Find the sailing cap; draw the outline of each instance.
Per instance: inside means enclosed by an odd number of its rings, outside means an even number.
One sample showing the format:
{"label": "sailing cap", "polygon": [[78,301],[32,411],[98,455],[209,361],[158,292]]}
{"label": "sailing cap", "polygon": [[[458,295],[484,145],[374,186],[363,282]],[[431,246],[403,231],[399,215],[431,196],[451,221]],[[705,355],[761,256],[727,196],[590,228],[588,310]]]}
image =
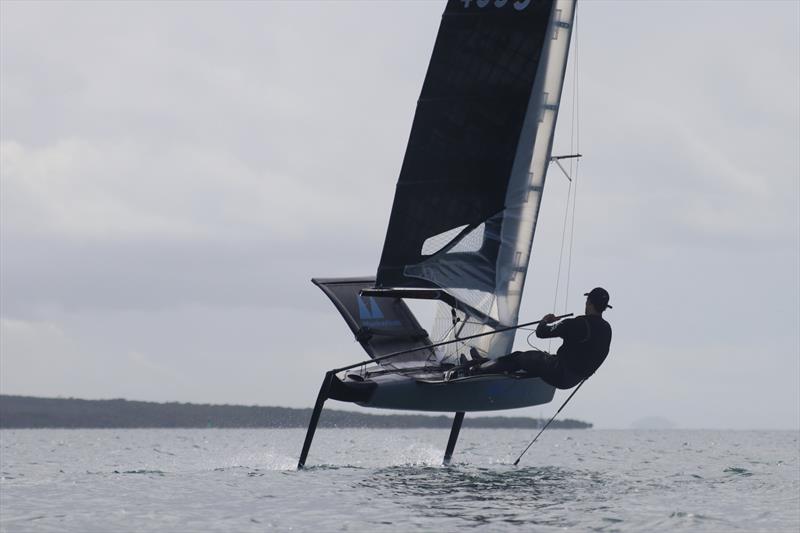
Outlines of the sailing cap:
{"label": "sailing cap", "polygon": [[610,298],[609,293],[604,289],[600,287],[596,287],[589,292],[584,294],[588,299],[599,311],[603,311],[607,308],[614,308],[608,303]]}

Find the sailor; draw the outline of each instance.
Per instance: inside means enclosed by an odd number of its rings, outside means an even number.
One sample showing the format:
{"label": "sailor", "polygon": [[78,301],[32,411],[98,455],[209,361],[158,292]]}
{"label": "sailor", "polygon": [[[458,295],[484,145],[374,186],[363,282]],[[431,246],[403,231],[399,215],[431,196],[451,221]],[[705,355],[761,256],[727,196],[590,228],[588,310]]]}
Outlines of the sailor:
{"label": "sailor", "polygon": [[544,315],[536,330],[537,337],[542,338],[560,337],[564,340],[555,355],[540,350],[518,351],[472,368],[469,374],[497,373],[502,372],[509,373],[522,372],[525,377],[539,377],[550,385],[560,389],[569,389],[591,376],[601,365],[608,355],[612,332],[611,326],[602,316],[605,310],[612,307],[609,303],[609,293],[604,289],[598,286],[586,294],[585,315],[557,322],[553,314]]}

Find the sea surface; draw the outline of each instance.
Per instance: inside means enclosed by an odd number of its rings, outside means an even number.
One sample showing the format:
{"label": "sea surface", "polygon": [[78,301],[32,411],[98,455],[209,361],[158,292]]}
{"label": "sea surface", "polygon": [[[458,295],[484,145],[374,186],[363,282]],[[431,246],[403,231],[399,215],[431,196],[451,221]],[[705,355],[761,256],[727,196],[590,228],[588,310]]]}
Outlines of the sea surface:
{"label": "sea surface", "polygon": [[800,433],[793,431],[744,431],[546,430],[516,468],[510,465],[535,434],[527,430],[494,430],[463,428],[452,466],[440,466],[448,430],[319,429],[305,470],[295,470],[304,429],[115,430],[0,430],[0,532],[50,531],[98,532],[119,531],[452,531],[478,528],[482,531],[800,531]]}

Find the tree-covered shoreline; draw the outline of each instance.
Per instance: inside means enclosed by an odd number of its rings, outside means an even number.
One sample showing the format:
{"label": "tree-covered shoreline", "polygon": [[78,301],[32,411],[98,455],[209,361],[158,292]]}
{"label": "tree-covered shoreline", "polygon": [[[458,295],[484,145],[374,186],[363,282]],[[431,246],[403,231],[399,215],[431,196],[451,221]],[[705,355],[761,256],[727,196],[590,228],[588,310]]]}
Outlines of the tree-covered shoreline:
{"label": "tree-covered shoreline", "polygon": [[[263,406],[217,405],[170,402],[166,403],[131,401],[122,399],[100,400],[87,400],[72,398],[48,398],[7,395],[0,395],[0,428],[7,429],[62,428],[295,428],[306,428],[312,409]],[[452,423],[452,415],[371,414],[325,408],[320,419],[319,428],[449,428]],[[545,420],[526,417],[491,416],[469,416],[465,417],[464,426],[478,428],[540,428]],[[567,429],[591,429],[592,424],[568,418],[554,421],[549,427]]]}

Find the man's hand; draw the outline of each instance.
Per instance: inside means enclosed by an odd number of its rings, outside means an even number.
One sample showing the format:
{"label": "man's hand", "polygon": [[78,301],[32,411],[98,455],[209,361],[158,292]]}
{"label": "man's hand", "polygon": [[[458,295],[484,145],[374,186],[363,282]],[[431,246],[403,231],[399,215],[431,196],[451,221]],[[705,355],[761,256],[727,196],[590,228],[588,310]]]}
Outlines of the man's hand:
{"label": "man's hand", "polygon": [[539,321],[545,324],[549,324],[556,321],[556,316],[553,314],[547,314]]}

